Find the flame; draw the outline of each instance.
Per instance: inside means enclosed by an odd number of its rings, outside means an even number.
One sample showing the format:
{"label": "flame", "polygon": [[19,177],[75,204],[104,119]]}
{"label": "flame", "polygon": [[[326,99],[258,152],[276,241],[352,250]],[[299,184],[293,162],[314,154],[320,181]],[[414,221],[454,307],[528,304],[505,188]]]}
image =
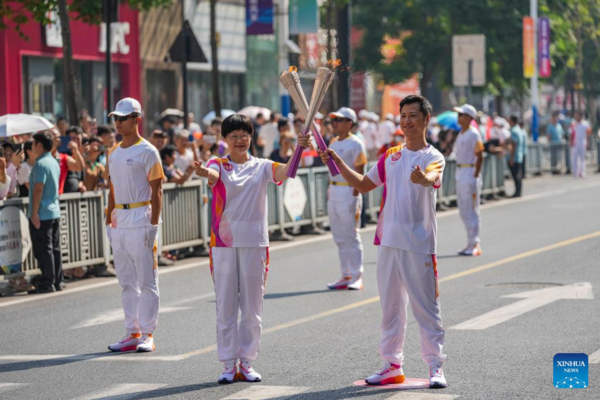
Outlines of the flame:
{"label": "flame", "polygon": [[288,70],[288,72],[293,73],[297,72],[298,70],[298,68],[294,66],[290,66]]}
{"label": "flame", "polygon": [[335,69],[341,65],[342,63],[340,59],[336,59],[338,60],[329,60],[327,64],[329,64],[327,65],[333,69]]}

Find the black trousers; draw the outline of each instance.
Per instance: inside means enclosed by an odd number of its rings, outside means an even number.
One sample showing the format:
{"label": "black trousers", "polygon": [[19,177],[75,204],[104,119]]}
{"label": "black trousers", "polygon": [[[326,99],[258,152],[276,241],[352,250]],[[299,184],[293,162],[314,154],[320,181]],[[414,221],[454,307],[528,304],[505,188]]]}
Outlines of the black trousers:
{"label": "black trousers", "polygon": [[40,229],[36,229],[30,221],[29,225],[33,246],[34,255],[38,263],[38,266],[42,273],[39,286],[41,288],[47,288],[54,285],[59,285],[63,280],[63,273],[60,246],[60,219],[41,221]]}
{"label": "black trousers", "polygon": [[511,174],[515,183],[515,196],[520,197],[522,193],[522,180],[524,171],[523,168],[523,163],[517,163],[515,162],[510,168]]}

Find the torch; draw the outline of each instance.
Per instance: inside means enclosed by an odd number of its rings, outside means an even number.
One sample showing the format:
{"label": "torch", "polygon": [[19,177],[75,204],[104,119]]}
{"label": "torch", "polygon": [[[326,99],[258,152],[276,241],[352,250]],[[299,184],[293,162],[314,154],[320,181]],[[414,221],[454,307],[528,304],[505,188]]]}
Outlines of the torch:
{"label": "torch", "polygon": [[[286,90],[287,90],[297,106],[301,115],[305,118],[305,123],[299,135],[304,135],[311,131],[320,150],[324,152],[328,149],[324,140],[313,124],[313,120],[325,97],[326,92],[335,77],[334,70],[327,68],[319,68],[317,74],[310,106],[308,104],[300,84],[300,80],[295,67],[291,67],[289,71],[283,72],[280,76],[280,80]],[[294,178],[296,174],[300,161],[303,149],[297,146],[292,158],[292,162],[286,176]],[[339,174],[339,170],[332,158],[330,158],[327,164],[331,174],[335,176]]]}

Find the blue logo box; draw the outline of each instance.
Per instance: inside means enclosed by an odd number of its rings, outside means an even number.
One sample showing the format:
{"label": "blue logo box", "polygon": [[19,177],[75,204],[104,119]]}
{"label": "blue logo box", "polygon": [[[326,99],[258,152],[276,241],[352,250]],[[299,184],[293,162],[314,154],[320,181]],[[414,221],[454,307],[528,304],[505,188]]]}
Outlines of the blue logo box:
{"label": "blue logo box", "polygon": [[587,388],[589,383],[588,362],[588,355],[583,353],[559,353],[554,356],[554,365],[553,369],[554,387],[561,389],[580,389]]}

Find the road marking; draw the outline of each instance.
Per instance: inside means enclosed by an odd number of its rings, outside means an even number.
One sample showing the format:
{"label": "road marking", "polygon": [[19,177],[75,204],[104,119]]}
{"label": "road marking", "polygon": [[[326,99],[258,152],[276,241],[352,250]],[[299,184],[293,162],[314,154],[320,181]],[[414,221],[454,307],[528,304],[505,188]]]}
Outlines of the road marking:
{"label": "road marking", "polygon": [[299,394],[308,390],[310,388],[304,387],[269,386],[258,385],[250,387],[227,397],[221,400],[264,400],[291,396]]}
{"label": "road marking", "polygon": [[[101,282],[82,286],[44,295],[31,295],[10,301],[0,302],[0,308],[26,303],[38,300],[45,300],[53,298],[109,286],[119,282],[114,278]],[[481,206],[483,210],[520,203],[577,191],[584,190],[600,186],[600,182],[594,182],[589,184],[581,185],[574,187],[570,186],[566,188],[524,196],[521,198],[502,201],[495,203],[487,203]],[[317,237],[288,243],[273,245],[270,249],[271,252],[332,239],[331,232]],[[205,260],[200,262],[195,261],[185,264],[159,269],[159,275],[161,276],[193,268],[207,266],[209,265],[209,261]],[[456,209],[436,215],[438,219],[456,215],[460,212]],[[377,226],[371,226],[361,229],[361,232],[371,232],[375,230]]]}
{"label": "road marking", "polygon": [[600,364],[600,349],[589,356],[588,363],[591,364]]}
{"label": "road marking", "polygon": [[25,386],[28,384],[18,383],[0,383],[0,394],[5,393],[10,391],[15,390],[23,386]]}
{"label": "road marking", "polygon": [[524,292],[503,296],[506,298],[520,298],[524,300],[502,307],[472,319],[451,327],[448,329],[461,330],[483,330],[507,321],[535,309],[562,299],[585,299],[592,300],[594,297],[591,284],[587,282],[564,286]]}
{"label": "road marking", "polygon": [[418,393],[402,392],[388,398],[388,400],[453,400],[461,397],[457,395],[439,394]]}
{"label": "road marking", "polygon": [[142,393],[154,390],[167,386],[166,384],[155,384],[142,383],[138,384],[118,384],[110,386],[108,389],[97,391],[78,398],[75,400],[92,400],[112,397],[116,397],[120,400],[132,399],[137,397]]}
{"label": "road marking", "polygon": [[[77,329],[89,327],[121,321],[123,320],[123,309],[117,309],[100,315],[96,317],[86,320],[70,328],[71,329]],[[192,309],[192,307],[162,307],[158,310],[160,314],[164,314]]]}

